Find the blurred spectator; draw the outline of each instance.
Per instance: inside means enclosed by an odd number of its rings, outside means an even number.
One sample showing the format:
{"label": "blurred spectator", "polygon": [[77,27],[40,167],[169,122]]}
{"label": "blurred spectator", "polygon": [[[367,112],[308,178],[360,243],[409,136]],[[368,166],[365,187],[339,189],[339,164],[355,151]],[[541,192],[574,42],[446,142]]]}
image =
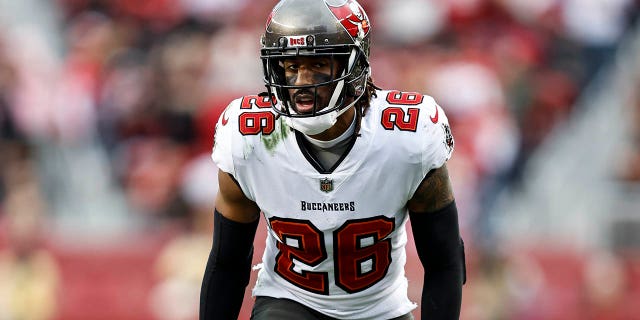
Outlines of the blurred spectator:
{"label": "blurred spectator", "polygon": [[187,150],[183,147],[166,139],[156,138],[149,138],[145,139],[133,139],[120,147],[120,166],[119,171],[123,174],[122,181],[125,194],[133,212],[145,215],[151,224],[162,221],[162,219],[184,217],[185,213],[178,192],[179,180],[182,167],[187,162]]}
{"label": "blurred spectator", "polygon": [[496,2],[506,9],[514,18],[528,25],[534,25],[540,21],[546,15],[553,11],[555,7],[559,5],[560,0],[541,0],[537,1],[517,0],[496,0]]}
{"label": "blurred spectator", "polygon": [[[139,212],[151,219],[164,218],[179,218],[185,216],[184,207],[178,193],[178,178],[183,165],[194,155],[202,151],[201,132],[196,126],[203,107],[207,104],[209,84],[212,29],[197,22],[189,20],[178,24],[164,35],[147,52],[133,47],[123,48],[110,57],[107,63],[98,99],[102,140],[110,152],[114,166],[114,171],[122,185],[133,212]],[[209,137],[206,150],[211,150],[211,141]],[[207,132],[211,131],[210,123]]]}
{"label": "blurred spectator", "polygon": [[[38,178],[30,160],[24,157],[28,153],[18,152],[12,154],[8,160],[2,164],[5,171],[5,184],[9,187],[7,196],[0,210],[3,214],[2,219],[2,233],[7,235],[7,247],[0,250],[0,319],[30,319],[39,320],[52,319],[56,316],[57,300],[59,293],[59,274],[57,265],[54,258],[43,245],[43,226],[45,219],[45,205],[39,191]],[[3,148],[3,152],[12,151]]]}
{"label": "blurred spectator", "polygon": [[200,26],[188,24],[168,34],[157,48],[155,59],[155,68],[156,102],[158,109],[171,113],[193,113],[200,107],[207,96],[208,87],[207,78],[212,72],[210,61],[211,51],[211,35]]}
{"label": "blurred spectator", "polygon": [[476,273],[471,275],[474,281],[474,285],[469,287],[468,295],[471,297],[463,317],[470,319],[486,320],[491,319],[549,319],[549,311],[545,303],[545,294],[549,294],[549,289],[546,278],[539,262],[524,253],[512,252],[507,252],[501,247],[492,252],[482,255]]}
{"label": "blurred spectator", "polygon": [[6,39],[3,39],[4,35],[0,32],[0,135],[1,140],[16,138],[16,129],[14,124],[10,107],[10,103],[14,96],[12,96],[17,79],[16,78],[16,70],[8,54],[9,46]]}
{"label": "blurred spectator", "polygon": [[377,36],[383,38],[383,42],[399,45],[411,45],[431,38],[441,31],[445,27],[447,10],[444,2],[429,0],[411,0],[402,2],[392,1],[377,1],[377,15],[373,20],[377,22],[382,32]]}
{"label": "blurred spectator", "polygon": [[[260,49],[260,42],[255,40],[256,35],[261,33],[260,27],[263,27],[263,22],[258,23],[255,21],[248,20],[243,22],[240,26],[234,27],[228,26],[213,36],[212,56],[213,72],[210,76],[210,94],[218,99],[227,98],[226,103],[228,103],[230,97],[236,97],[239,92],[264,91],[264,87],[261,76],[262,72],[262,65],[259,59],[256,55]],[[226,107],[226,105],[220,107]]]}
{"label": "blurred spectator", "polygon": [[[463,53],[458,55],[449,54],[439,65],[431,70],[426,82],[426,86],[448,113],[452,127],[456,130],[457,156],[452,159],[452,166],[457,169],[459,161],[472,168],[471,174],[456,175],[457,170],[452,170],[452,183],[461,188],[461,193],[456,197],[462,200],[461,226],[463,230],[474,231],[480,239],[491,236],[490,216],[492,197],[496,196],[505,184],[504,175],[511,167],[518,150],[518,132],[512,115],[507,108],[504,91],[495,71],[471,56]],[[460,90],[459,85],[464,82],[464,90]],[[462,198],[466,195],[472,198]]]}
{"label": "blurred spectator", "polygon": [[7,125],[3,131],[8,130],[12,132],[10,138],[26,139],[31,138],[42,138],[52,134],[52,111],[53,107],[51,103],[55,89],[56,66],[57,62],[52,48],[48,46],[43,36],[26,27],[18,28],[4,28],[0,27],[0,102],[3,126]]}
{"label": "blurred spectator", "polygon": [[[626,147],[621,157],[620,163],[615,167],[619,168],[618,172],[613,173],[621,180],[633,183],[636,182],[640,182],[640,93],[636,90],[632,90],[630,96],[628,97],[629,119],[628,123],[630,127],[629,130],[629,137],[625,143]],[[634,79],[638,82],[640,82],[640,66],[636,65],[635,68]]]}
{"label": "blurred spectator", "polygon": [[583,49],[582,53],[583,77],[582,85],[589,82],[603,66],[612,60],[617,44],[627,29],[629,22],[628,14],[633,0],[569,0],[563,2],[563,16],[567,34],[582,45]]}
{"label": "blurred spectator", "polygon": [[593,252],[585,264],[585,270],[584,274],[582,304],[583,319],[614,320],[621,319],[633,319],[637,317],[637,308],[631,307],[634,303],[629,291],[630,287],[628,284],[627,271],[621,257],[611,252]]}
{"label": "blurred spectator", "polygon": [[152,98],[152,72],[148,62],[147,54],[143,51],[131,48],[127,48],[117,52],[109,59],[105,67],[103,82],[98,100],[99,126],[100,139],[111,154],[122,140],[141,131],[152,130],[144,128],[149,121],[141,121],[147,118],[143,115],[149,110]]}
{"label": "blurred spectator", "polygon": [[237,0],[233,1],[221,0],[178,0],[186,13],[187,14],[203,20],[220,20],[229,23],[233,22],[233,18],[243,10],[249,1],[247,0]]}
{"label": "blurred spectator", "polygon": [[199,299],[202,278],[208,257],[212,239],[211,235],[213,202],[217,193],[217,167],[210,165],[209,155],[204,155],[194,159],[186,165],[181,181],[181,195],[186,203],[187,216],[185,223],[177,235],[163,249],[158,258],[155,271],[158,281],[151,294],[151,307],[158,320],[169,320],[196,319],[198,315]]}
{"label": "blurred spectator", "polygon": [[473,270],[477,273],[470,276],[474,281],[474,286],[470,288],[467,292],[468,297],[462,318],[469,319],[485,320],[494,319],[508,319],[508,285],[506,277],[506,262],[504,257],[501,257],[496,254],[488,254],[482,257],[477,270]]}

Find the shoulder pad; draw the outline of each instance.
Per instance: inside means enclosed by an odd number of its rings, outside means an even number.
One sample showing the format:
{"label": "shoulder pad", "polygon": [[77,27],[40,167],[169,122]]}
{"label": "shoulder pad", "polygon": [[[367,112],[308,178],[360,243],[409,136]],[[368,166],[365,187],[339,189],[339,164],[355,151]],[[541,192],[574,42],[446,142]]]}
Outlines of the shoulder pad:
{"label": "shoulder pad", "polygon": [[450,158],[454,148],[454,141],[445,112],[432,97],[421,93],[392,90],[393,91],[379,91],[379,99],[383,100],[381,106],[380,123],[384,129],[392,131],[407,131],[417,133],[410,139],[415,139],[414,146],[421,146],[422,154],[422,161],[425,172],[441,166]]}

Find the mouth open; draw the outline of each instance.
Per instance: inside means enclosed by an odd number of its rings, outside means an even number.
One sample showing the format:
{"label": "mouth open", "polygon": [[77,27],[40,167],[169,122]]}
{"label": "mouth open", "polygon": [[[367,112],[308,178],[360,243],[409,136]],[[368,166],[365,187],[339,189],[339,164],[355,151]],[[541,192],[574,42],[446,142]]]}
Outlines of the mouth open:
{"label": "mouth open", "polygon": [[303,113],[312,113],[314,109],[315,100],[313,95],[307,94],[301,94],[296,96],[294,100],[297,112],[302,114]]}

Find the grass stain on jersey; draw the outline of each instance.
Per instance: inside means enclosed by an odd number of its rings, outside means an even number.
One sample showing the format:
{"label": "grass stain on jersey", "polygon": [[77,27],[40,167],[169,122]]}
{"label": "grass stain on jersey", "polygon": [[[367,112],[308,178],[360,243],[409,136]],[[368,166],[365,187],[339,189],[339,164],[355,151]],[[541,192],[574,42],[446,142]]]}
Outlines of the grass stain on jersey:
{"label": "grass stain on jersey", "polygon": [[261,134],[261,140],[267,150],[272,154],[274,154],[276,148],[279,143],[285,140],[288,136],[290,130],[281,117],[276,123],[276,130],[269,135]]}
{"label": "grass stain on jersey", "polygon": [[245,140],[245,142],[243,148],[243,159],[246,160],[250,158],[248,157],[252,154],[253,154],[254,149],[254,145],[253,145],[249,143]]}

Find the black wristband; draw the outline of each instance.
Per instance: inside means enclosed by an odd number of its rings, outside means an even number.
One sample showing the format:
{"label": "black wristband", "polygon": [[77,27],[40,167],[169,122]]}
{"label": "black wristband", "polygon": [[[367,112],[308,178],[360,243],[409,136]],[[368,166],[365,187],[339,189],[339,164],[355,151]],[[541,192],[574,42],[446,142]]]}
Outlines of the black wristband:
{"label": "black wristband", "polygon": [[207,264],[200,294],[200,320],[226,319],[237,319],[241,307],[245,289],[249,281],[251,264],[253,253],[253,242],[259,220],[249,223],[240,223],[227,219],[215,209],[214,217],[213,246]]}

